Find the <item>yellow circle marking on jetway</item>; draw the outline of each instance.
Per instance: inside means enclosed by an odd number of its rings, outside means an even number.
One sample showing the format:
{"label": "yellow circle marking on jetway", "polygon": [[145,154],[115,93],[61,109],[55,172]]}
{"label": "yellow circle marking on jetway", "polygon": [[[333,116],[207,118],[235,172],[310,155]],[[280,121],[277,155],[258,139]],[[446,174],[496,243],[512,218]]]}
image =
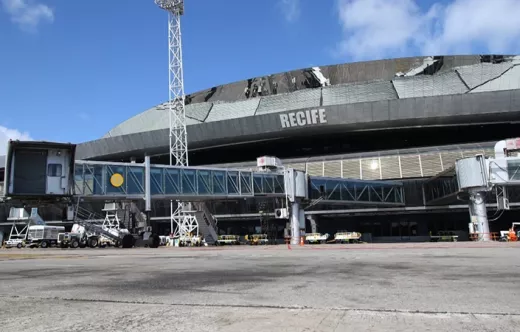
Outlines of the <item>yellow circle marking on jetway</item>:
{"label": "yellow circle marking on jetway", "polygon": [[124,179],[122,175],[118,173],[114,173],[110,178],[110,182],[112,186],[117,188],[122,186],[124,182]]}

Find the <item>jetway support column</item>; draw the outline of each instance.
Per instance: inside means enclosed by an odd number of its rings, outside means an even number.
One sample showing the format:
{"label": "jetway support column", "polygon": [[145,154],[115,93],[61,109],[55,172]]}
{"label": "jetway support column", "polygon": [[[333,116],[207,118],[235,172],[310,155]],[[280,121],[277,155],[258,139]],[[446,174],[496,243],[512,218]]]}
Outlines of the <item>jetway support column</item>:
{"label": "jetway support column", "polygon": [[487,215],[487,209],[485,199],[485,192],[475,191],[470,191],[470,198],[469,205],[471,220],[472,223],[476,223],[478,227],[477,232],[481,234],[478,240],[486,241],[490,241],[490,234],[489,223]]}
{"label": "jetway support column", "polygon": [[471,233],[471,226],[475,227],[474,231],[478,234],[480,241],[490,241],[489,226],[485,198],[487,192],[491,191],[489,169],[484,155],[477,155],[475,156],[457,160],[455,166],[459,190],[467,191],[470,195],[469,202],[469,210],[471,219],[470,230]]}
{"label": "jetway support column", "polygon": [[311,228],[311,233],[318,233],[318,227],[317,222],[318,216],[314,215],[310,215],[312,216],[309,216],[309,220]]}
{"label": "jetway support column", "polygon": [[150,217],[151,209],[151,175],[150,156],[146,154],[145,159],[145,206],[146,220],[147,226],[151,226],[151,221]]}
{"label": "jetway support column", "polygon": [[285,189],[287,201],[290,203],[290,213],[291,237],[291,244],[299,244],[301,237],[301,229],[305,230],[305,216],[304,211],[301,206],[301,201],[308,199],[308,178],[305,172],[299,171],[292,169],[284,169],[284,175]]}
{"label": "jetway support column", "polygon": [[301,237],[301,222],[302,210],[300,207],[300,202],[296,201],[291,203],[290,215],[291,227],[291,244],[292,244],[296,245],[300,243]]}

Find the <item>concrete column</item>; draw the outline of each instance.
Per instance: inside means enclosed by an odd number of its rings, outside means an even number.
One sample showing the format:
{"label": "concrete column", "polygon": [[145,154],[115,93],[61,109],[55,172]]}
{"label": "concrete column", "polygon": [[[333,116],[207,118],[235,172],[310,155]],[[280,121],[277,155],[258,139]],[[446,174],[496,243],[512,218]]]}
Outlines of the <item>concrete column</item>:
{"label": "concrete column", "polygon": [[300,227],[301,211],[299,202],[292,202],[291,205],[290,213],[291,235],[291,244],[292,244],[296,245],[300,243],[300,238],[301,236],[300,231]]}
{"label": "concrete column", "polygon": [[483,233],[479,240],[487,241],[491,240],[490,239],[489,228],[489,224],[487,216],[487,209],[485,199],[485,192],[480,192],[474,191],[476,192],[470,192],[470,213],[476,220],[478,228],[478,233]]}
{"label": "concrete column", "polygon": [[317,233],[318,231],[317,222],[318,216],[314,215],[310,215],[309,217],[309,221],[311,226],[311,233]]}

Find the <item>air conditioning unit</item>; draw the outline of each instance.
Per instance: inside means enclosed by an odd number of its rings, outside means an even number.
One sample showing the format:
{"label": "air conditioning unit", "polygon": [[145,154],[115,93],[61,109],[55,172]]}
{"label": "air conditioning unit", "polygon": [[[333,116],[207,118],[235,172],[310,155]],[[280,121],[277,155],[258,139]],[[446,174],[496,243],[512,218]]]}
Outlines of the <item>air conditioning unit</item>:
{"label": "air conditioning unit", "polygon": [[510,206],[508,198],[502,197],[498,198],[497,199],[498,210],[509,210],[510,208]]}
{"label": "air conditioning unit", "polygon": [[67,207],[67,221],[73,221],[74,219],[75,212],[74,210],[74,206],[70,205],[68,206]]}
{"label": "air conditioning unit", "polygon": [[289,212],[287,208],[282,208],[278,209],[275,209],[275,218],[278,219],[288,219],[289,217]]}

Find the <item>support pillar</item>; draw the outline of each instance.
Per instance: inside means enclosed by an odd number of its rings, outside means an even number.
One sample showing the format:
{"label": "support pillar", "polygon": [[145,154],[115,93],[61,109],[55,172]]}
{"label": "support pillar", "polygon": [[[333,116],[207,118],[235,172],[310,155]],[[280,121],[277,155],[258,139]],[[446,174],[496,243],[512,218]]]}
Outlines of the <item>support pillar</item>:
{"label": "support pillar", "polygon": [[309,220],[311,228],[311,233],[318,233],[318,229],[317,222],[318,217],[315,215],[310,215],[309,218]]}
{"label": "support pillar", "polygon": [[291,205],[290,213],[291,235],[291,244],[296,245],[300,243],[301,234],[300,230],[301,224],[302,211],[300,207],[300,203],[298,202],[292,202]]}
{"label": "support pillar", "polygon": [[145,156],[145,208],[146,222],[146,226],[152,226],[150,217],[151,211],[151,175],[150,156],[146,155]]}
{"label": "support pillar", "polygon": [[474,191],[470,193],[470,213],[472,221],[477,223],[477,232],[482,233],[478,240],[486,241],[490,241],[490,235],[489,224],[487,216],[487,209],[485,199],[485,192]]}

